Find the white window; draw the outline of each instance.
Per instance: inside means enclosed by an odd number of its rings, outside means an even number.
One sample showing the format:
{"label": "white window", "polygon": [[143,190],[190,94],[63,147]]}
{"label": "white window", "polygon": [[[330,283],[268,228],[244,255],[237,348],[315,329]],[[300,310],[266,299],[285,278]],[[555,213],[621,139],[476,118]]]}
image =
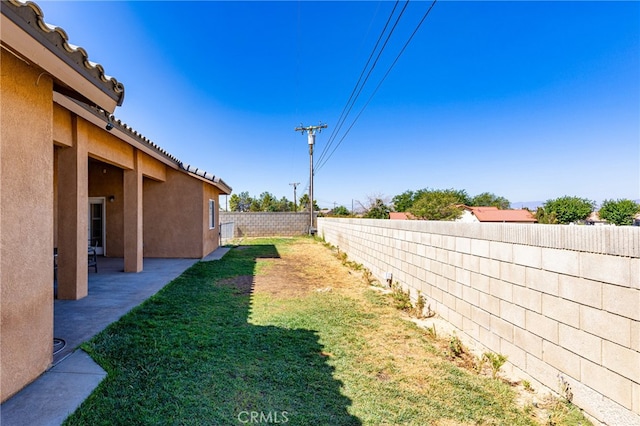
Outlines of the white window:
{"label": "white window", "polygon": [[209,202],[209,229],[214,229],[215,227],[215,200],[210,199]]}

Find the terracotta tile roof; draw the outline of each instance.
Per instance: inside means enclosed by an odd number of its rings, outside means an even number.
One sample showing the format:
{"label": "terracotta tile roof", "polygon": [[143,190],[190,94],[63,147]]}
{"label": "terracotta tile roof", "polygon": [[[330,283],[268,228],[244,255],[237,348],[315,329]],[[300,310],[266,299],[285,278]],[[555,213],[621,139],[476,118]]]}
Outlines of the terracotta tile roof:
{"label": "terracotta tile roof", "polygon": [[537,220],[533,217],[532,213],[527,210],[502,210],[492,206],[482,207],[473,207],[465,206],[464,208],[470,211],[481,222],[528,222],[533,223]]}
{"label": "terracotta tile roof", "polygon": [[101,65],[90,61],[87,52],[82,48],[68,43],[68,37],[65,31],[61,28],[48,24],[44,20],[44,14],[38,5],[30,1],[25,2],[17,0],[3,0],[1,3],[2,13],[59,58],[99,88],[120,106],[124,99],[124,86],[114,78],[105,74],[104,69]]}
{"label": "terracotta tile roof", "polygon": [[406,220],[415,219],[415,218],[411,213],[405,212],[390,212],[389,215],[389,219],[394,220]]}

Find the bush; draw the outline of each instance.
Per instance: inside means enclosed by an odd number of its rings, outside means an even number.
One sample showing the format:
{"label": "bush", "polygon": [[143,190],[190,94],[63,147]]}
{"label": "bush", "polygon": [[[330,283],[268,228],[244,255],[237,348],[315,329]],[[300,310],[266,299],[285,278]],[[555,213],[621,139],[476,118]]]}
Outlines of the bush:
{"label": "bush", "polygon": [[586,219],[594,209],[595,206],[595,202],[590,200],[576,197],[565,196],[551,200],[547,200],[544,204],[544,210],[546,214],[554,214],[557,221],[557,223],[564,224],[574,223],[575,222]]}
{"label": "bush", "polygon": [[410,312],[413,308],[410,298],[410,294],[408,290],[405,292],[402,287],[399,283],[395,282],[392,286],[392,291],[391,296],[394,301],[394,305],[397,309],[405,311]]}
{"label": "bush", "polygon": [[605,200],[600,208],[599,213],[600,218],[610,223],[620,226],[633,224],[634,216],[640,212],[640,204],[628,199],[620,199],[616,200]]}
{"label": "bush", "polygon": [[492,377],[495,378],[497,377],[497,374],[506,361],[508,357],[502,354],[496,354],[489,352],[483,353],[483,360],[488,362],[492,370]]}

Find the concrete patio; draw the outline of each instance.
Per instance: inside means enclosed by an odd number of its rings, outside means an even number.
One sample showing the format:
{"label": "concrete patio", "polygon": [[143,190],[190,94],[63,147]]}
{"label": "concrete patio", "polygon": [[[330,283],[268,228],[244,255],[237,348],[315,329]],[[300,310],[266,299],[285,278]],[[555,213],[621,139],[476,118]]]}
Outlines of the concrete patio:
{"label": "concrete patio", "polygon": [[[98,274],[91,269],[89,273],[89,296],[79,300],[54,300],[54,339],[61,339],[56,346],[51,368],[36,380],[0,406],[0,424],[15,426],[58,425],[84,401],[107,374],[82,350],[75,349],[161,289],[195,263],[199,259],[166,259],[144,258],[144,271],[137,273],[124,273],[124,259],[98,257]],[[221,247],[208,256],[203,261],[216,260],[222,257],[229,249]]]}

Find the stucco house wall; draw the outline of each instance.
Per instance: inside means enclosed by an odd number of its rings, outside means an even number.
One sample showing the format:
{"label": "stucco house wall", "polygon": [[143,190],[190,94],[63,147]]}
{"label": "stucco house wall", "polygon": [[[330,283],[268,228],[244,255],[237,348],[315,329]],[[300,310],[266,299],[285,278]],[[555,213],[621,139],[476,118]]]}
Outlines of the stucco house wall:
{"label": "stucco house wall", "polygon": [[143,219],[145,224],[144,235],[144,256],[149,257],[174,257],[199,258],[202,250],[201,239],[198,234],[201,222],[200,182],[173,170],[168,172],[166,182],[159,182],[144,178],[143,185],[144,208]]}
{"label": "stucco house wall", "polygon": [[53,314],[52,273],[53,269],[53,198],[52,185],[53,175],[52,118],[53,110],[51,77],[41,75],[37,70],[3,49],[0,58],[2,66],[0,81],[2,101],[0,105],[0,349],[0,400],[4,400],[43,372],[52,360]]}
{"label": "stucco house wall", "polygon": [[[203,183],[202,186],[202,221],[202,230],[201,234],[203,249],[201,256],[202,258],[219,247],[220,241],[220,226],[219,201],[220,191],[216,188],[210,185]],[[214,208],[213,227],[210,227],[210,223],[209,215],[210,211],[209,206],[209,200],[214,200]]]}
{"label": "stucco house wall", "polygon": [[[124,87],[113,78],[105,76],[103,68],[88,60],[86,52],[68,44],[66,33],[45,23],[42,11],[34,2],[4,1],[0,3],[1,65],[0,86],[0,403],[6,400],[45,371],[52,361],[53,321],[53,282],[54,248],[58,251],[57,298],[75,300],[89,294],[87,259],[89,197],[103,197],[106,201],[106,255],[124,257],[125,272],[140,272],[143,268],[144,234],[149,237],[148,246],[150,253],[158,257],[202,257],[217,247],[217,229],[209,230],[207,216],[209,199],[215,199],[217,208],[218,194],[232,191],[222,180],[200,170],[187,166],[110,114],[123,102]],[[145,187],[149,190],[145,207]]]}
{"label": "stucco house wall", "polygon": [[479,223],[479,221],[475,215],[473,215],[471,211],[467,210],[463,210],[462,215],[456,220],[457,222],[468,223]]}

